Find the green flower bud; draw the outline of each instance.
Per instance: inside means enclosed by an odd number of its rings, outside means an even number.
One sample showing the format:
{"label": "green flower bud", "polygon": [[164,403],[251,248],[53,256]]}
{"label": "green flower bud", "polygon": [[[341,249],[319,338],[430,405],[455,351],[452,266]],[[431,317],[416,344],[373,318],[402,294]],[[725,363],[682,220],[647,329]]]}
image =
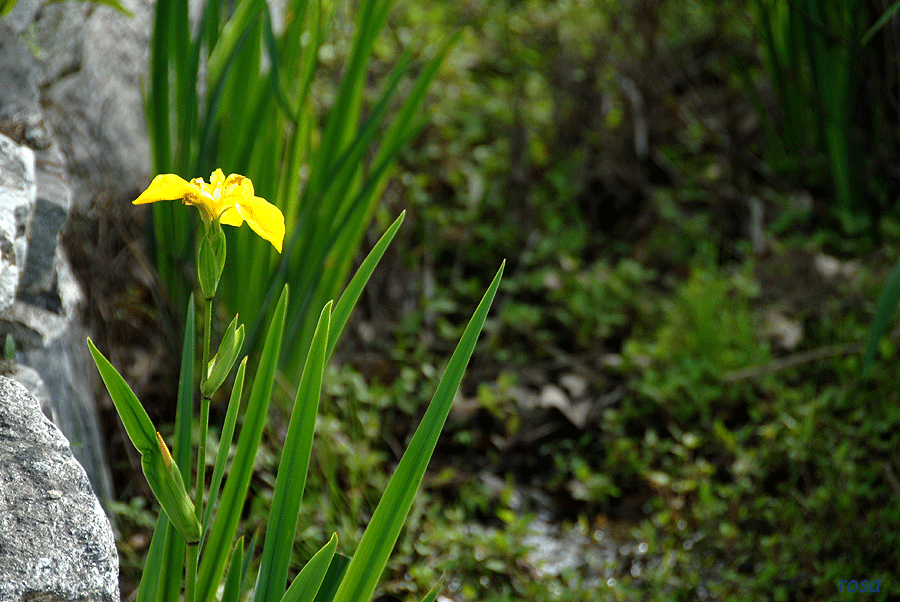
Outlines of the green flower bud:
{"label": "green flower bud", "polygon": [[211,237],[213,249],[217,262],[217,269],[218,269],[216,281],[220,279],[224,268],[226,256],[226,237],[221,225],[217,223],[214,227],[214,232]]}
{"label": "green flower bud", "polygon": [[215,296],[220,274],[218,267],[218,263],[213,246],[209,236],[205,235],[200,238],[197,250],[197,262],[198,278],[202,294],[205,300],[210,300]]}
{"label": "green flower bud", "polygon": [[208,363],[206,379],[201,388],[201,392],[204,397],[210,398],[225,380],[240,352],[245,338],[244,325],[237,325],[238,315],[233,320],[226,330],[217,353]]}
{"label": "green flower bud", "polygon": [[168,449],[161,435],[157,432],[158,449],[143,454],[141,460],[143,471],[153,492],[170,521],[176,529],[190,545],[200,541],[201,528],[195,512],[195,508],[185,489],[181,474]]}

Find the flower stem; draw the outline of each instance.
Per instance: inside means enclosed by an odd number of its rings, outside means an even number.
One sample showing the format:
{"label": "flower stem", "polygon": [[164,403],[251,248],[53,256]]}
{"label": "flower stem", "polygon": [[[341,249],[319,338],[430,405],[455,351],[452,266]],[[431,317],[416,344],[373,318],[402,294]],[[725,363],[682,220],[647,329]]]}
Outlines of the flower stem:
{"label": "flower stem", "polygon": [[[197,472],[195,490],[195,501],[194,505],[197,518],[202,524],[203,508],[203,501],[205,489],[206,443],[208,427],[210,400],[201,394],[201,408],[199,426],[199,441],[197,459]],[[194,545],[188,543],[185,558],[185,573],[184,602],[194,602],[200,545],[205,534],[201,532],[201,542]],[[212,306],[212,299],[204,299],[203,324],[202,360],[199,385],[201,390],[207,378],[211,332]]]}
{"label": "flower stem", "polygon": [[[198,520],[202,521],[203,511],[203,495],[205,487],[205,474],[206,442],[208,430],[210,399],[201,394],[201,404],[199,441],[197,463],[197,476],[195,498],[195,509]],[[204,328],[200,382],[201,391],[207,378],[207,370],[209,359],[212,311],[212,300],[207,298],[204,302]]]}
{"label": "flower stem", "polygon": [[189,544],[186,546],[185,559],[185,569],[186,567],[184,594],[184,602],[192,602],[195,600],[197,571],[200,545],[198,544]]}

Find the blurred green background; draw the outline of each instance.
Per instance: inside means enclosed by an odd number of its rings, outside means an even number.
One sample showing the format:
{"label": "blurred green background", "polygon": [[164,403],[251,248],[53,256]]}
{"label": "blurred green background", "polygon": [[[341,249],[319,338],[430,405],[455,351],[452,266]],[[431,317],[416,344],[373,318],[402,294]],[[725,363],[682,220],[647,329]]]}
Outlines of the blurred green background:
{"label": "blurred green background", "polygon": [[[419,599],[444,574],[443,597],[454,602],[524,600],[836,600],[840,580],[881,580],[880,593],[858,594],[880,601],[900,595],[900,403],[896,330],[880,341],[873,368],[861,378],[862,352],[879,293],[900,254],[900,23],[896,3],[882,0],[508,0],[445,2],[395,1],[373,46],[361,114],[378,103],[382,82],[407,49],[412,59],[407,92],[421,67],[458,33],[421,102],[422,129],[409,139],[377,191],[360,244],[365,252],[403,209],[407,220],[370,282],[329,371],[296,550],[298,567],[336,530],[342,541],[356,542],[433,391],[435,380],[499,262],[507,259],[506,275],[416,505],[379,592],[379,601]],[[338,93],[355,3],[338,3],[309,96],[314,115],[326,115]],[[120,505],[124,596],[136,582],[153,512],[119,467]],[[264,525],[287,416],[275,414],[254,476],[255,504],[247,510],[247,532]],[[288,374],[276,393],[287,408],[292,382]]]}

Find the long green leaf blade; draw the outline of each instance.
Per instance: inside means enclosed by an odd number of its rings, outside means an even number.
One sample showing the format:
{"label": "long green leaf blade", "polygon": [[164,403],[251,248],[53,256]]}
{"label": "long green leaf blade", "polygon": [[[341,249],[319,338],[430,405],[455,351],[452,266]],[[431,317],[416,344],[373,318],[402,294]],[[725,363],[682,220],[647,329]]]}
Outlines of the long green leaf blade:
{"label": "long green leaf blade", "polygon": [[207,531],[213,508],[215,505],[233,438],[243,387],[247,361],[246,355],[238,368],[225,416],[222,429],[209,491],[209,502],[206,507],[203,525],[203,534]]}
{"label": "long green leaf blade", "polygon": [[421,105],[430,84],[447,54],[463,35],[463,29],[456,34],[448,39],[433,58],[429,60],[392,122],[391,127],[382,140],[375,163],[388,157],[396,156],[399,152],[401,145],[397,143],[409,136],[410,124],[415,124],[414,113]]}
{"label": "long green leaf blade", "polygon": [[500,282],[505,265],[504,261],[466,328],[458,345],[451,358],[428,408],[382,497],[351,561],[344,579],[335,597],[335,602],[365,602],[370,599],[406,519],[444,424]]}
{"label": "long green leaf blade", "polygon": [[405,209],[381,237],[369,253],[347,286],[334,308],[331,319],[332,323],[328,339],[328,346],[326,352],[326,362],[330,357],[349,318],[351,313],[372,273],[398,230],[405,217]]}
{"label": "long green leaf blade", "polygon": [[175,602],[179,600],[184,579],[184,563],[180,561],[185,557],[185,539],[176,529],[171,521],[169,521],[166,512],[160,512],[160,518],[166,518],[165,524],[159,521],[157,529],[161,523],[165,525],[163,532],[165,544],[162,559],[163,565],[158,574],[158,591],[156,600],[167,602]]}
{"label": "long green leaf blade", "polygon": [[195,341],[195,318],[194,297],[191,293],[188,305],[179,381],[176,414],[176,425],[173,455],[183,475],[185,486],[189,487],[190,477],[191,443],[191,431],[193,412],[194,377]]}
{"label": "long green leaf blade", "polygon": [[148,134],[155,172],[162,173],[170,171],[171,150],[169,122],[169,94],[168,29],[172,4],[171,0],[158,0],[155,10],[149,62],[150,78],[145,110]]}
{"label": "long green leaf blade", "polygon": [[223,590],[222,602],[238,602],[242,583],[242,570],[244,552],[243,551],[243,537],[238,539],[230,561],[230,566],[227,573]]}
{"label": "long green leaf blade", "polygon": [[[195,339],[195,314],[194,297],[192,292],[188,302],[177,398],[175,436],[173,450],[173,455],[180,470],[185,487],[190,488],[191,462],[191,433],[193,414]],[[168,561],[164,570],[160,577],[160,600],[173,602],[179,599],[184,578],[183,563],[175,561],[185,558],[185,539],[177,531],[173,523],[169,520],[166,530],[165,557]]]}
{"label": "long green leaf blade", "polygon": [[308,470],[323,377],[332,305],[330,301],[322,310],[299,385],[277,474],[274,495],[266,533],[254,600],[260,602],[278,599],[284,594],[293,543]]}
{"label": "long green leaf blade", "polygon": [[878,20],[866,33],[860,41],[860,46],[865,46],[878,31],[883,28],[900,7],[900,0],[899,0],[886,10]]}
{"label": "long green leaf blade", "polygon": [[349,565],[350,558],[340,553],[336,552],[333,557],[329,566],[323,582],[315,598],[315,602],[332,602]]}
{"label": "long green leaf blade", "polygon": [[89,336],[87,342],[92,356],[130,439],[141,454],[158,452],[156,430],[149,417],[132,390],[119,373],[94,345]]}
{"label": "long green leaf blade", "polygon": [[[176,530],[164,512],[161,511],[151,543],[151,550],[144,568],[145,574],[153,575],[152,600],[175,601],[179,598],[183,581],[183,563],[171,559],[183,559],[185,551],[185,540]],[[188,485],[190,476],[190,446],[192,411],[195,323],[194,301],[191,295],[188,307],[179,384],[176,417],[176,425],[173,455],[182,475],[185,485]],[[158,539],[164,544],[157,553],[152,549]],[[158,563],[159,568],[150,568]],[[148,585],[148,597],[151,589]]]}
{"label": "long green leaf blade", "polygon": [[225,75],[226,65],[234,58],[234,54],[241,43],[241,39],[253,26],[253,21],[263,8],[264,0],[245,0],[236,4],[235,12],[223,28],[220,36],[215,47],[211,52],[207,61],[208,77],[208,83],[212,86],[217,86]]}
{"label": "long green leaf blade", "polygon": [[337,537],[334,533],[329,541],[311,558],[294,580],[280,602],[313,602],[320,588],[328,570],[335,552],[337,544]]}
{"label": "long green leaf blade", "polygon": [[[135,14],[126,8],[117,0],[89,0],[92,2],[108,6],[120,12],[129,18],[133,18]],[[63,0],[48,0],[48,4],[65,1]],[[0,9],[0,17],[4,14]]]}
{"label": "long green leaf blade", "polygon": [[166,533],[169,529],[169,522],[164,512],[161,512],[158,517],[143,570],[137,596],[135,602],[157,602],[157,592],[164,570],[169,571],[164,551],[166,539]]}

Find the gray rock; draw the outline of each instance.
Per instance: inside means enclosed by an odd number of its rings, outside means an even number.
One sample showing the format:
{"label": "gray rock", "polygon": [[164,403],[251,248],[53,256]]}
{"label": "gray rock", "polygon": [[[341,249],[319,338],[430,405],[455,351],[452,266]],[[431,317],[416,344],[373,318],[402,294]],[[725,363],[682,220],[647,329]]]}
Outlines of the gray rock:
{"label": "gray rock", "polygon": [[[38,400],[41,411],[52,421],[53,406],[45,383],[37,371],[27,366],[19,364],[10,367],[10,371],[3,374],[23,385],[28,392]],[[65,437],[71,442],[72,441],[69,437]]]}
{"label": "gray rock", "polygon": [[[52,147],[35,152],[0,134],[0,340],[9,332],[20,347],[45,348],[65,332],[77,312],[83,296],[59,243],[60,230],[68,216],[71,203],[71,192],[68,187],[62,156]],[[8,293],[11,287],[15,292],[11,303]]]}
{"label": "gray rock", "polygon": [[27,142],[31,148],[42,148],[49,144],[50,136],[46,128],[40,105],[40,86],[42,82],[42,71],[36,58],[27,45],[21,38],[21,34],[11,27],[6,20],[0,20],[0,126],[4,132],[15,138],[17,142]]}
{"label": "gray rock", "polygon": [[35,163],[33,151],[0,134],[0,313],[13,303],[20,277],[21,268],[24,264],[27,252],[27,227],[36,192],[35,177]]}
{"label": "gray rock", "polygon": [[35,19],[41,7],[43,0],[18,0],[13,10],[2,19],[10,28],[17,37],[27,31]]}
{"label": "gray rock", "polygon": [[83,469],[72,456],[68,443],[56,427],[41,412],[37,401],[18,382],[0,376],[0,601],[18,602],[27,598],[51,601],[76,600],[88,602],[119,602],[117,553],[110,524],[91,489]]}
{"label": "gray rock", "polygon": [[152,0],[122,0],[122,4],[135,14],[129,17],[106,6],[80,2],[43,3],[38,0],[19,0],[15,9],[0,22],[0,130],[38,150],[56,145],[64,158],[74,202],[81,213],[88,213],[98,197],[117,200],[146,185],[150,176],[150,157],[143,111],[142,81],[146,78],[152,6]]}
{"label": "gray rock", "polygon": [[7,333],[11,333],[19,348],[37,348],[48,347],[54,341],[67,332],[83,299],[83,295],[70,267],[61,252],[57,251],[55,258],[56,270],[49,276],[56,278],[55,286],[47,295],[33,296],[20,293],[12,304],[5,310],[0,313],[0,342]]}
{"label": "gray rock", "polygon": [[35,153],[36,168],[36,196],[31,221],[34,226],[28,239],[27,261],[20,282],[20,292],[30,296],[45,295],[52,292],[56,285],[56,258],[60,237],[60,231],[68,218],[71,205],[72,193],[68,184],[64,161],[56,146]]}
{"label": "gray rock", "polygon": [[35,25],[38,44],[46,58],[42,62],[41,95],[43,115],[65,157],[75,206],[80,213],[88,213],[98,197],[119,201],[132,195],[148,183],[150,178],[150,156],[143,109],[142,85],[146,84],[152,4],[151,0],[123,0],[122,4],[136,15],[132,19],[108,7],[77,2],[48,3],[41,11]]}
{"label": "gray rock", "polygon": [[[92,360],[84,354],[86,334],[78,325],[71,325],[70,330],[46,347],[23,350],[20,354],[22,363],[11,377],[24,385],[40,401],[42,411],[58,426],[71,445],[76,458],[85,469],[94,491],[103,503],[109,500],[113,489],[111,474],[107,467],[105,450],[101,436],[100,419],[95,402],[96,392],[102,385]],[[41,366],[41,374],[32,376],[27,372],[27,366]]]}
{"label": "gray rock", "polygon": [[[46,382],[53,416],[73,444],[93,483],[104,501],[112,497],[96,416],[95,397],[85,384],[80,365],[87,354],[83,336],[74,347],[70,335],[77,323],[83,296],[60,244],[60,235],[77,197],[80,213],[89,213],[98,198],[117,200],[149,180],[149,163],[139,78],[146,72],[151,0],[124,0],[139,17],[133,20],[105,6],[77,2],[48,4],[38,0],[20,0],[12,13],[0,21],[0,131],[9,136],[0,139],[0,344],[11,334],[17,347],[17,359],[35,368]],[[71,351],[59,354],[60,346]]]}

